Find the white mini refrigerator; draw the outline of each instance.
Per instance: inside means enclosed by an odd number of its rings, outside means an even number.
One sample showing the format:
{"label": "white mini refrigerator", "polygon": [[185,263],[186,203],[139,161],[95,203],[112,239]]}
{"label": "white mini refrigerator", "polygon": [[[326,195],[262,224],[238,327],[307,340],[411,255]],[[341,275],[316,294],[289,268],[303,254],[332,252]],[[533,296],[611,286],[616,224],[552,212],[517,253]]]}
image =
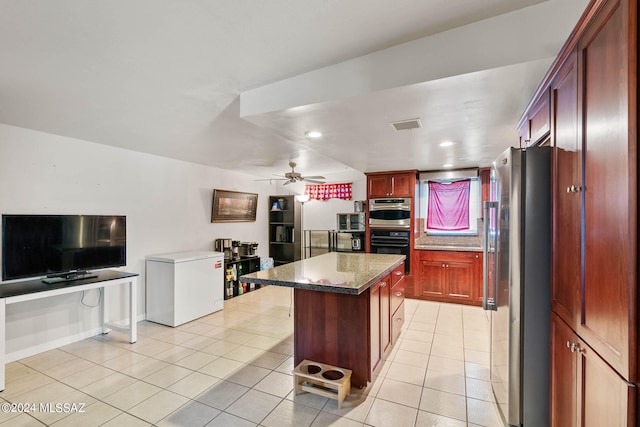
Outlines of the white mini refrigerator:
{"label": "white mini refrigerator", "polygon": [[191,251],[150,256],[146,257],[146,302],[147,320],[174,327],[198,318],[223,309],[224,291],[223,286],[224,254],[219,252],[203,251]]}

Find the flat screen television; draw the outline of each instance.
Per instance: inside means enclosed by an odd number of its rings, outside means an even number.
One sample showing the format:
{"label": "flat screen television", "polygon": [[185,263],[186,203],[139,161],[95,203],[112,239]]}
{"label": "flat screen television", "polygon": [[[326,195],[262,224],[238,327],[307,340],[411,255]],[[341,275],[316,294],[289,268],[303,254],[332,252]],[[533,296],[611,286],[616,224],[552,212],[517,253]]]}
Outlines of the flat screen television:
{"label": "flat screen television", "polygon": [[80,215],[2,215],[2,280],[8,280],[43,276],[72,278],[75,273],[85,273],[90,270],[113,267],[126,266],[126,216]]}

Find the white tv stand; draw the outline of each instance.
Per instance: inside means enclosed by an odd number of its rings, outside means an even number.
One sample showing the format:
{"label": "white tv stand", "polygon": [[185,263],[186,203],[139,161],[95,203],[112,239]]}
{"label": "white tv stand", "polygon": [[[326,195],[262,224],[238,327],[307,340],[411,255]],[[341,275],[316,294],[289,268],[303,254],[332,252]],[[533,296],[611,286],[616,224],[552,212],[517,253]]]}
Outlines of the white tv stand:
{"label": "white tv stand", "polygon": [[81,279],[77,280],[52,283],[45,283],[40,279],[0,284],[0,391],[5,390],[5,361],[6,345],[5,341],[6,313],[6,305],[76,292],[108,287],[116,285],[128,285],[129,301],[129,321],[128,328],[108,323],[108,303],[105,295],[101,298],[100,307],[100,325],[103,333],[107,333],[111,329],[129,333],[129,343],[137,342],[137,326],[136,319],[138,274],[108,270],[95,273],[95,277]]}

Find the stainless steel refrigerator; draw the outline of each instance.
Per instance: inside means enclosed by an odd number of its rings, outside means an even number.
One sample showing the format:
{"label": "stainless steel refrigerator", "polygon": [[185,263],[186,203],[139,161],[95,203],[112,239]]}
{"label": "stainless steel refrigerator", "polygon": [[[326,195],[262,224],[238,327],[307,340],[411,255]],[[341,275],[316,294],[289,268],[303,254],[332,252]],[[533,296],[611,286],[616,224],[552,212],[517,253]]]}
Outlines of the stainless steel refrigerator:
{"label": "stainless steel refrigerator", "polygon": [[536,427],[549,425],[549,357],[550,285],[550,147],[534,147],[525,149],[510,148],[493,162],[490,185],[490,201],[484,203],[484,275],[483,308],[488,311],[491,323],[491,384],[502,417],[508,426]]}

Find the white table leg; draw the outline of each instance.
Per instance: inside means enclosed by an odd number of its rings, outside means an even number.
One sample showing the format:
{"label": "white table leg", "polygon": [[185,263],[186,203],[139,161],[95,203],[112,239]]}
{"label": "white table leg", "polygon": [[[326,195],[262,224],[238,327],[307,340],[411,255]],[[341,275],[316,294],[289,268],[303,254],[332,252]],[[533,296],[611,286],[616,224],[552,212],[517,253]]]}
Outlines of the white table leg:
{"label": "white table leg", "polygon": [[108,321],[109,305],[106,293],[107,293],[106,287],[99,288],[102,292],[101,305],[100,304],[101,327],[102,335],[107,333],[111,330],[107,326]]}
{"label": "white table leg", "polygon": [[5,330],[6,322],[6,316],[5,312],[6,308],[6,301],[3,297],[0,302],[0,391],[3,391],[5,388],[5,364],[6,344],[5,340],[6,338]]}
{"label": "white table leg", "polygon": [[130,329],[129,333],[130,343],[135,343],[137,340],[137,289],[138,277],[132,277],[129,283],[129,317]]}

